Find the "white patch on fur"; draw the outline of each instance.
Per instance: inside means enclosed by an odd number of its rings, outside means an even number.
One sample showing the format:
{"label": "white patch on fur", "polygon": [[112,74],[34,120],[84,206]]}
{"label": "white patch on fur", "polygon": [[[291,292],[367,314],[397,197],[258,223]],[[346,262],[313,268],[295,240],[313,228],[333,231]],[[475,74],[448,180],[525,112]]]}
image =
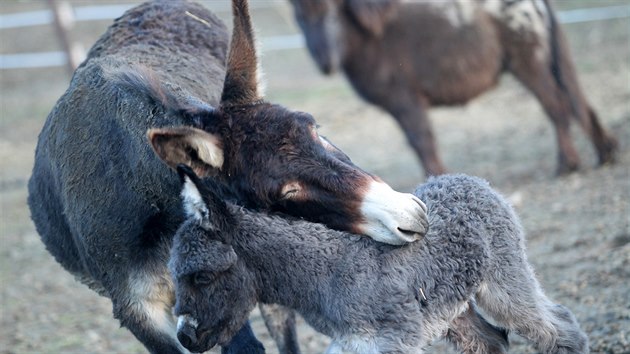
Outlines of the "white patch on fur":
{"label": "white patch on fur", "polygon": [[549,42],[550,23],[552,14],[549,13],[543,0],[521,0],[511,4],[510,6],[505,6],[505,0],[488,0],[483,3],[483,10],[488,13],[511,30],[523,36],[531,36],[537,39],[539,44],[534,50],[534,55],[537,61],[544,61],[548,57],[549,49],[548,40]]}
{"label": "white patch on fur", "polygon": [[184,210],[187,217],[197,220],[200,224],[203,223],[204,219],[208,217],[208,210],[198,189],[192,180],[187,176],[185,176],[185,181],[182,190],[181,195],[183,203]]}
{"label": "white patch on fur", "polygon": [[[442,0],[421,2],[422,5],[430,7],[434,13],[443,17],[448,20],[451,25],[456,28],[472,23],[474,21],[475,11],[477,10],[478,6],[477,2],[472,0],[450,0],[446,1]],[[403,2],[416,3],[418,1],[410,1],[408,0]]]}
{"label": "white patch on fur", "polygon": [[179,331],[184,325],[188,325],[194,328],[195,329],[197,329],[199,322],[194,318],[189,315],[182,315],[178,317],[177,326],[177,331]]}
{"label": "white patch on fur", "polygon": [[548,34],[550,15],[547,11],[546,6],[542,0],[521,0],[508,6],[502,6],[503,1],[492,0],[484,2],[484,10],[490,14],[511,29],[515,31],[523,31],[535,34],[537,38],[546,41]]}
{"label": "white patch on fur", "polygon": [[505,13],[503,15],[509,27],[515,30],[523,30],[535,33],[539,39],[546,39],[547,35],[546,11],[542,13],[544,17],[539,14],[537,10],[538,8],[536,0],[523,0],[506,9]]}
{"label": "white patch on fur", "polygon": [[199,159],[212,166],[216,168],[221,169],[224,163],[224,159],[223,150],[219,146],[218,139],[212,135],[206,133],[205,135],[190,135],[188,139],[191,146],[193,146],[197,152]]}
{"label": "white patch on fur", "polygon": [[483,3],[482,6],[483,11],[487,13],[496,18],[500,18],[501,16],[502,10],[502,6],[504,1],[500,0],[488,0]]}
{"label": "white patch on fur", "polygon": [[420,343],[416,346],[405,345],[399,341],[392,343],[390,339],[379,338],[378,333],[371,334],[353,335],[344,336],[334,339],[329,346],[325,354],[341,354],[349,352],[360,354],[377,354],[387,352],[391,352],[395,349],[402,349],[402,352],[412,354],[423,354],[422,343]]}
{"label": "white patch on fur", "polygon": [[467,301],[462,301],[456,306],[442,308],[432,316],[425,316],[423,323],[422,334],[423,338],[426,343],[432,343],[439,339],[443,338],[447,333],[449,326],[453,320],[461,315],[468,309],[469,305]]}
{"label": "white patch on fur", "polygon": [[155,329],[172,338],[175,343],[177,343],[183,353],[189,353],[178,341],[177,336],[175,320],[171,313],[175,300],[174,287],[171,279],[165,268],[162,276],[155,273],[144,273],[140,272],[132,273],[129,279],[130,304],[137,315],[144,315],[149,320],[145,321],[152,324]]}
{"label": "white patch on fur", "polygon": [[[360,231],[377,241],[394,245],[398,245],[418,240],[426,231],[426,207],[423,202],[412,194],[396,192],[388,185],[382,182],[372,181],[368,191],[364,197],[361,207],[361,212],[366,221],[359,226]],[[408,231],[415,232],[415,234],[403,233],[400,229]]]}
{"label": "white patch on fur", "polygon": [[351,352],[359,354],[377,354],[382,352],[378,347],[373,337],[364,337],[356,335],[352,335],[350,336],[346,336],[333,340],[327,349],[326,354],[342,354],[345,352]]}

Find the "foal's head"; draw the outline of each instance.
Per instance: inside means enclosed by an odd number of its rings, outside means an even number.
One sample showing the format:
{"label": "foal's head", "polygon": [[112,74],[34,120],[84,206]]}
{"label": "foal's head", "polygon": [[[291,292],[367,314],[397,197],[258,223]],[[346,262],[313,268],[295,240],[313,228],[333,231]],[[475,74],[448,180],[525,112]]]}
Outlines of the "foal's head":
{"label": "foal's head", "polygon": [[208,350],[214,346],[227,344],[247,320],[251,311],[257,303],[255,279],[252,274],[238,257],[230,244],[234,232],[238,232],[238,220],[230,212],[225,202],[213,189],[202,183],[190,168],[180,165],[178,169],[183,186],[181,195],[187,218],[175,235],[169,263],[169,268],[175,284],[176,298],[174,313],[178,317],[177,336],[182,345],[194,352],[202,352]]}

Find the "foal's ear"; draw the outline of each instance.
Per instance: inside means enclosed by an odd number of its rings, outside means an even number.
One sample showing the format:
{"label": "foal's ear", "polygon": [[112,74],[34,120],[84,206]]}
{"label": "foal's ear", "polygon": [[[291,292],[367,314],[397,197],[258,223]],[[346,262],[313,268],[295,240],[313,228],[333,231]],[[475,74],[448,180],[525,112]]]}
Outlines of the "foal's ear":
{"label": "foal's ear", "polygon": [[196,220],[201,227],[207,230],[213,229],[210,219],[210,212],[201,194],[200,180],[193,170],[186,165],[180,164],[177,169],[182,185],[181,195],[184,209],[187,217]]}
{"label": "foal's ear", "polygon": [[387,25],[397,14],[400,0],[345,0],[346,9],[354,18],[361,27],[364,30],[373,36],[380,38],[383,34]]}
{"label": "foal's ear", "polygon": [[222,168],[224,161],[224,155],[222,141],[219,137],[202,130],[190,127],[178,127],[174,128],[156,128],[148,130],[147,135],[151,145],[158,156],[172,168],[176,169],[179,164],[184,164],[189,166],[194,170],[196,174],[203,177],[213,175]]}

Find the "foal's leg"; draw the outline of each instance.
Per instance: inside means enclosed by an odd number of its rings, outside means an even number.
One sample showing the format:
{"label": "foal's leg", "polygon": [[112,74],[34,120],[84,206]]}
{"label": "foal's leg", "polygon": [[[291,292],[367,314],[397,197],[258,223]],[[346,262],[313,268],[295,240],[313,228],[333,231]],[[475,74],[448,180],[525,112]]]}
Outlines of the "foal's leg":
{"label": "foal's leg", "polygon": [[299,354],[300,350],[295,325],[295,311],[279,305],[266,305],[260,304],[259,307],[267,328],[277,345],[280,354]]}
{"label": "foal's leg", "polygon": [[477,302],[499,325],[511,330],[529,340],[543,353],[589,353],[588,339],[571,312],[564,306],[552,303],[544,294],[530,266],[527,262],[523,252],[522,256],[511,255],[509,259],[503,259],[496,262],[498,268],[502,270],[489,272],[488,281],[480,289],[477,295]]}
{"label": "foal's leg", "polygon": [[496,327],[489,323],[476,311],[476,307],[474,301],[469,301],[469,308],[450,324],[446,337],[449,342],[453,343],[460,352],[467,354],[503,354],[508,352],[509,344],[507,331],[501,328]]}

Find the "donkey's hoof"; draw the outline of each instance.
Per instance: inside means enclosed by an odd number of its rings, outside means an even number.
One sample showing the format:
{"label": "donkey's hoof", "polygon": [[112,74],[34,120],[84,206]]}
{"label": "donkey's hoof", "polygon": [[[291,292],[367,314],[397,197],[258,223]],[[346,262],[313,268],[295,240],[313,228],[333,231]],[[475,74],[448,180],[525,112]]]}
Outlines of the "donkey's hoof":
{"label": "donkey's hoof", "polygon": [[556,176],[565,176],[578,171],[580,166],[579,167],[579,163],[560,163],[556,171]]}
{"label": "donkey's hoof", "polygon": [[598,163],[600,166],[602,165],[615,163],[617,159],[618,143],[614,138],[610,138],[604,146],[598,153],[598,159],[599,159]]}

